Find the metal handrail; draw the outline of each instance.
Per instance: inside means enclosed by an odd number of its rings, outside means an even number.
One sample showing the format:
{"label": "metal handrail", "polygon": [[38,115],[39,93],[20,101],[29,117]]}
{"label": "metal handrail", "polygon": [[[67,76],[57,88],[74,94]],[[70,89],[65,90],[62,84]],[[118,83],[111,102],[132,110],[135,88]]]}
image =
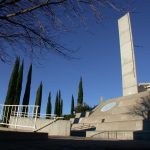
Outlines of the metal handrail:
{"label": "metal handrail", "polygon": [[[0,104],[0,117],[1,121],[0,124],[10,126],[14,126],[16,128],[17,126],[24,127],[33,128],[33,130],[35,129],[36,119],[37,121],[38,110],[39,106],[35,105],[8,105]],[[21,117],[25,118],[30,117],[32,117],[33,121],[32,125],[30,125],[26,126],[22,124],[18,124],[18,119]],[[11,121],[9,120],[12,119]]]}

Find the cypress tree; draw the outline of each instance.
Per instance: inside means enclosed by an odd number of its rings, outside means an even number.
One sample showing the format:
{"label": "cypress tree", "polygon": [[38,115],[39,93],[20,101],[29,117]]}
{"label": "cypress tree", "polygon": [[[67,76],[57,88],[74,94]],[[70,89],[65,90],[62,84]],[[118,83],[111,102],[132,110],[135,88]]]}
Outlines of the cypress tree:
{"label": "cypress tree", "polygon": [[23,99],[22,105],[29,105],[30,93],[31,84],[32,72],[32,63],[29,68],[28,75],[27,76],[27,80],[26,84],[25,91]]}
{"label": "cypress tree", "polygon": [[60,116],[62,116],[63,112],[63,100],[61,100],[60,105]]}
{"label": "cypress tree", "polygon": [[22,87],[23,73],[23,65],[24,67],[23,63],[23,61],[19,69],[17,82],[16,93],[15,98],[14,105],[19,105],[20,103],[20,99]]}
{"label": "cypress tree", "polygon": [[16,83],[18,76],[18,72],[20,63],[20,59],[21,58],[17,57],[15,62],[14,67],[12,71],[11,76],[9,82],[7,93],[5,101],[5,105],[13,105],[14,103],[16,94],[16,90],[17,82]]}
{"label": "cypress tree", "polygon": [[74,98],[72,94],[71,106],[71,115],[75,114],[74,113]]}
{"label": "cypress tree", "polygon": [[56,116],[61,116],[62,114],[63,106],[63,102],[61,98],[61,91],[59,90],[56,95],[55,105],[54,114],[58,115]]}
{"label": "cypress tree", "polygon": [[58,107],[58,116],[61,116],[61,91],[59,89],[58,96],[58,105],[57,103]]}
{"label": "cypress tree", "polygon": [[[41,106],[42,96],[42,89],[43,87],[42,82],[41,82],[37,90],[36,97],[35,105],[38,105],[39,106],[38,111],[38,115],[40,115]],[[35,111],[34,112],[35,114]]]}
{"label": "cypress tree", "polygon": [[[17,57],[13,68],[9,82],[7,93],[5,101],[5,103],[3,104],[8,105],[13,105],[15,101],[16,91],[17,81],[16,83],[18,76],[18,71],[20,63],[20,59],[21,58]],[[7,107],[3,110],[4,120],[3,119],[4,123],[9,123],[10,116],[12,108],[12,107],[7,108]],[[5,115],[7,114],[7,119]]]}
{"label": "cypress tree", "polygon": [[[51,114],[52,105],[51,104],[51,93],[49,93],[48,98],[47,106],[46,111],[47,116],[48,115]],[[45,118],[50,118],[48,116]]]}
{"label": "cypress tree", "polygon": [[[28,72],[26,85],[25,89],[25,93],[24,93],[22,105],[29,105],[30,93],[31,84],[32,72],[32,64],[30,64],[29,71]],[[28,107],[23,107],[22,112],[26,112],[27,114],[28,110]]]}
{"label": "cypress tree", "polygon": [[80,79],[78,90],[78,94],[77,105],[82,105],[83,103],[83,93],[82,80],[82,76]]}
{"label": "cypress tree", "polygon": [[55,105],[54,114],[57,115],[58,115],[58,102],[59,100],[58,95],[58,91],[56,95]]}

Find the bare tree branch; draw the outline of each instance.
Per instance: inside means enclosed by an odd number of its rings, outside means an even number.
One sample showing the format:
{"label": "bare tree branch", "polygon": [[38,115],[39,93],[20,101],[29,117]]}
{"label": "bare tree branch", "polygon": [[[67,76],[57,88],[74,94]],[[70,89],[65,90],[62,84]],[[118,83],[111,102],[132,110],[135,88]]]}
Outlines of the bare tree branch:
{"label": "bare tree branch", "polygon": [[129,110],[129,114],[135,116],[139,116],[143,118],[144,119],[150,119],[150,94],[149,96],[141,98],[134,107]]}
{"label": "bare tree branch", "polygon": [[[0,16],[0,18],[8,18],[16,16],[27,13],[31,12],[42,7],[44,7],[50,5],[54,5],[63,3],[67,0],[62,0],[54,2],[51,2],[50,0],[46,0],[48,1],[42,2],[39,4],[26,8],[17,12],[15,12],[8,14],[4,16]],[[12,2],[11,4],[13,4]]]}
{"label": "bare tree branch", "polygon": [[25,53],[30,56],[40,59],[42,55],[46,55],[52,51],[57,53],[67,58],[73,58],[73,51],[63,46],[55,35],[56,34],[63,33],[67,31],[71,28],[71,24],[73,21],[78,22],[85,24],[86,20],[86,16],[89,12],[94,14],[96,20],[102,20],[102,7],[109,8],[115,12],[123,13],[124,9],[124,6],[122,2],[114,0],[0,0],[0,43],[4,43],[0,47],[0,57],[1,61],[5,61],[14,54]]}

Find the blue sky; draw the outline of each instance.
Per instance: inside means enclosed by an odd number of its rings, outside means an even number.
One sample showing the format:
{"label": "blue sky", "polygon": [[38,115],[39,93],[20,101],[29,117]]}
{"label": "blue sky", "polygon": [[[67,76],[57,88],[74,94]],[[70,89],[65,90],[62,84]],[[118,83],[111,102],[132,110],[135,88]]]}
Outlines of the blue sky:
{"label": "blue sky", "polygon": [[[80,59],[74,60],[67,60],[60,56],[52,54],[45,60],[42,66],[33,65],[33,69],[31,90],[30,103],[34,104],[36,95],[36,91],[39,84],[42,79],[43,83],[42,110],[43,113],[45,113],[47,98],[50,90],[52,97],[53,109],[57,90],[61,89],[62,97],[64,104],[63,113],[70,113],[71,97],[73,93],[76,102],[78,91],[78,85],[81,75],[83,79],[84,101],[91,106],[99,104],[100,100],[100,96],[103,96],[104,100],[121,96],[122,94],[121,68],[120,61],[120,52],[118,30],[117,20],[120,16],[112,16],[108,12],[108,17],[98,24],[94,20],[93,18],[89,17],[87,22],[88,30],[84,30],[83,27],[79,27],[70,32],[67,33],[60,36],[60,40],[62,39],[63,43],[70,48],[77,50],[74,55]],[[146,0],[137,0],[134,6],[136,8],[135,13],[131,13],[131,21],[135,51],[136,62],[137,72],[137,76],[138,82],[150,82],[150,71],[149,67],[150,63],[150,21],[149,17],[150,11],[150,1]],[[1,74],[0,79],[0,103],[4,102],[7,91],[7,88],[9,80],[13,65],[5,64],[0,61],[0,70]],[[26,82],[26,78],[28,69],[30,62],[28,58],[24,58],[25,65],[24,72],[23,86],[22,91],[22,95],[23,97]]]}

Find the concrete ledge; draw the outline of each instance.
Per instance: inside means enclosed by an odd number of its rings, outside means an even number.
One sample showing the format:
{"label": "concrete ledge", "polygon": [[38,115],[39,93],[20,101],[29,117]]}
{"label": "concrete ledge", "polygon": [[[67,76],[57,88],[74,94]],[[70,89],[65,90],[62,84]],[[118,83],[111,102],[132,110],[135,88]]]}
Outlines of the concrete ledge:
{"label": "concrete ledge", "polygon": [[147,140],[145,141],[150,140],[150,131],[86,131],[86,137],[91,138],[96,138],[104,140]]}
{"label": "concrete ledge", "polygon": [[[34,131],[41,132],[48,133],[49,136],[53,135],[56,136],[70,136],[71,122],[67,120],[55,120],[55,121],[51,119],[42,119],[38,118],[36,122],[36,130]],[[22,117],[18,118],[17,124],[16,125],[31,126],[33,124],[33,120],[32,120],[29,118],[20,118]],[[33,131],[33,130],[34,129],[25,127],[17,126],[16,129],[17,130],[22,130],[27,131],[25,130]],[[14,120],[15,118],[16,117],[11,117],[10,122]],[[14,129],[14,126],[9,126],[9,128]]]}
{"label": "concrete ledge", "polygon": [[80,118],[81,117],[81,113],[76,113],[75,118]]}
{"label": "concrete ledge", "polygon": [[150,129],[150,123],[149,121],[137,120],[133,120],[129,121],[122,121],[114,122],[100,123],[96,125],[96,130],[99,131],[120,131],[118,130],[123,131],[121,130],[126,131],[130,131],[143,130],[147,129],[146,130]]}
{"label": "concrete ledge", "polygon": [[38,132],[47,132],[49,136],[70,136],[71,125],[70,121],[64,120],[59,120],[55,122],[45,128],[44,128]]}

